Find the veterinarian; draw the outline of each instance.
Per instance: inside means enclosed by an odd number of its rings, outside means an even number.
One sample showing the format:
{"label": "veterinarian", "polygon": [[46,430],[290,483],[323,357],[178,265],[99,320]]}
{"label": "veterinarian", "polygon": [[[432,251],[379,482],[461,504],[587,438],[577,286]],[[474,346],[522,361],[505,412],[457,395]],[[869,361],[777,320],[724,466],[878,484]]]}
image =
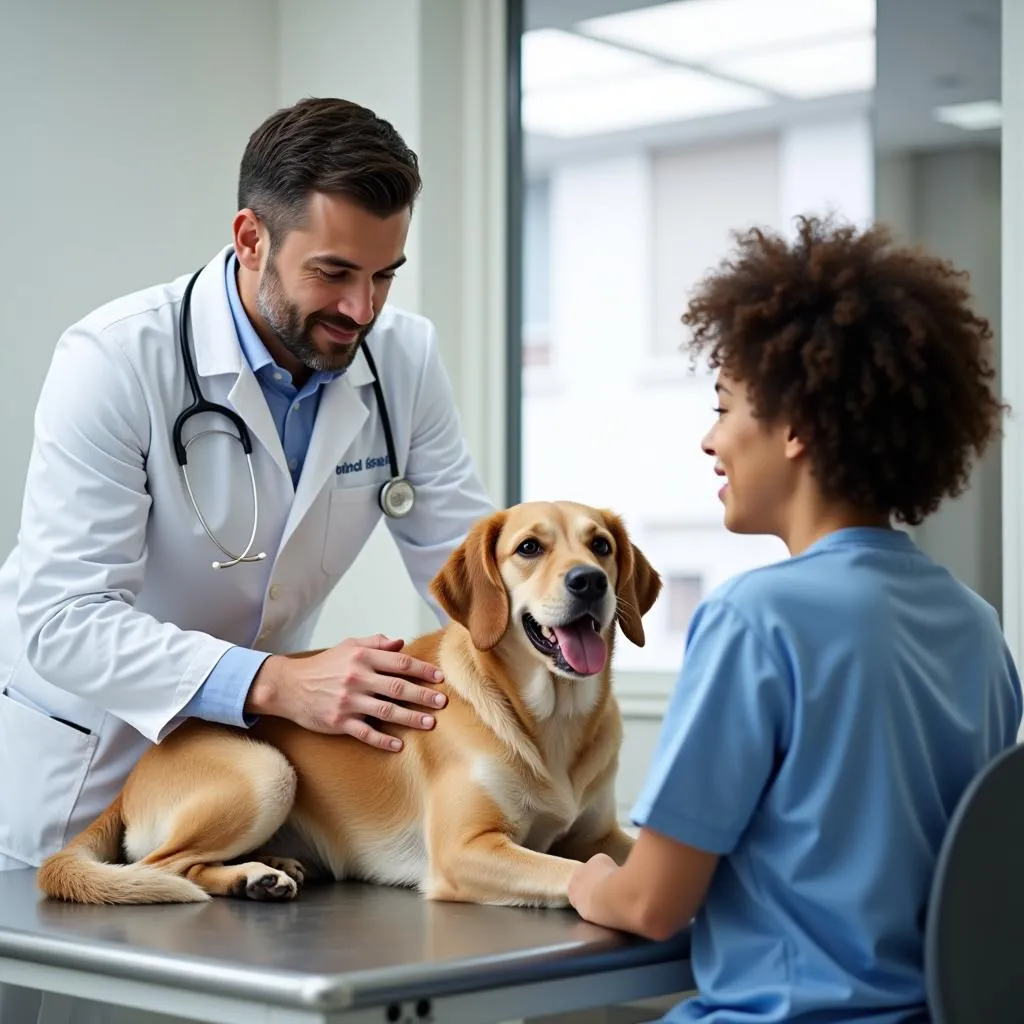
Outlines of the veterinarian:
{"label": "veterinarian", "polygon": [[937,856],[952,815],[969,783],[992,758],[1015,743],[1022,712],[1021,684],[994,609],[929,557],[896,523],[918,524],[961,488],[1001,427],[991,328],[971,307],[967,283],[947,263],[894,245],[886,233],[803,219],[793,242],[754,230],[742,236],[738,251],[698,287],[684,320],[692,331],[691,348],[717,369],[717,416],[702,444],[721,480],[726,529],[736,533],[775,535],[785,543],[791,557],[737,576],[709,595],[694,614],[679,680],[633,814],[640,836],[621,869],[600,854],[575,871],[570,899],[586,920],[656,937],[675,934],[693,918],[692,963],[698,995],[668,1012],[667,1021],[905,1024],[928,1020],[923,964],[924,920]]}
{"label": "veterinarian", "polygon": [[[39,398],[18,543],[0,573],[0,869],[37,865],[105,806],[147,745],[157,743],[189,715],[244,728],[262,714],[282,716],[315,730],[349,735],[391,751],[392,740],[372,727],[377,718],[429,729],[445,699],[433,687],[438,671],[401,653],[401,642],[381,637],[348,639],[314,657],[288,660],[278,654],[307,648],[321,605],[384,517],[415,587],[427,599],[427,584],[475,521],[493,509],[470,459],[431,321],[384,305],[403,255],[414,203],[422,185],[415,156],[390,125],[359,105],[335,99],[310,99],[273,114],[253,133],[242,156],[232,242],[198,271],[103,305],[60,337]],[[178,423],[197,400],[218,405]]]}

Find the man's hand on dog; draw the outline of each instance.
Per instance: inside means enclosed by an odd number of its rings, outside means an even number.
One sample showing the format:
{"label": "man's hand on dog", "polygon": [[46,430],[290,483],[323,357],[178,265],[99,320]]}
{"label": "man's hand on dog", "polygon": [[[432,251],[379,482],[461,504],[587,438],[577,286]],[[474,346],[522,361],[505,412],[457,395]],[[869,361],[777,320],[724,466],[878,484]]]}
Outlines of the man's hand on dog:
{"label": "man's hand on dog", "polygon": [[[419,729],[432,729],[435,718],[416,707],[438,709],[448,703],[445,695],[411,680],[439,683],[444,675],[435,667],[401,652],[404,642],[379,635],[370,638],[350,639],[310,657],[294,659],[281,656],[268,657],[254,679],[245,707],[246,712],[284,717],[314,732],[349,735],[369,745],[396,752],[402,748],[401,740],[374,729],[367,718]],[[415,707],[403,707],[395,700]]]}

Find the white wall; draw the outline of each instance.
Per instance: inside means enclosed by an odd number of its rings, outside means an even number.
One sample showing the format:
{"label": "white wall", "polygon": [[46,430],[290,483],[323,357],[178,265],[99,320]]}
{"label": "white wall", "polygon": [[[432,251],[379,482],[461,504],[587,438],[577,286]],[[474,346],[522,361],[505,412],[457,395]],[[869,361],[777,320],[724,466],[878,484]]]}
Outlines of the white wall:
{"label": "white wall", "polygon": [[[989,319],[995,333],[998,356],[1005,343],[1001,331],[1001,195],[1000,150],[989,145],[916,153],[888,153],[878,160],[878,219],[889,224],[901,238],[918,243],[969,272],[972,297],[978,311]],[[1003,608],[1002,507],[1002,454],[998,443],[972,473],[969,489],[959,498],[946,501],[934,515],[913,531],[916,541],[933,557],[997,608]]]}
{"label": "white wall", "polygon": [[[1001,337],[1000,295],[1001,291],[1000,223],[1001,209],[1000,154],[998,148],[980,148],[920,156],[916,176],[917,224],[920,240],[933,252],[939,253],[970,273],[970,285],[976,309],[992,322],[998,354]],[[947,502],[915,532],[919,544],[1001,611],[1002,599],[1001,517],[1000,449],[997,444],[972,473],[969,489],[960,498]]]}
{"label": "white wall", "polygon": [[[343,95],[372,107],[393,123],[419,155],[424,184],[407,247],[409,262],[400,272],[390,301],[430,317],[438,328],[442,354],[453,383],[466,437],[493,501],[501,503],[505,468],[504,403],[504,292],[503,288],[504,72],[503,4],[484,0],[376,0],[372,5],[354,0],[281,0],[281,75],[283,103],[314,93]],[[318,645],[379,631],[404,638],[437,626],[435,619],[410,585],[383,522],[349,573],[327,601],[314,640]],[[388,25],[386,61],[378,44],[383,23]]]}
{"label": "white wall", "polygon": [[780,184],[783,145],[773,131],[709,145],[669,149],[652,155],[653,194],[650,199],[656,212],[652,219],[654,314],[652,355],[678,363],[686,332],[680,321],[694,282],[717,264],[732,245],[731,232],[778,223],[781,203]]}
{"label": "white wall", "polygon": [[[3,296],[0,306],[0,376],[7,390],[0,408],[0,473],[5,483],[0,500],[0,546],[5,552],[16,536],[36,398],[57,337],[70,323],[108,298],[197,268],[230,239],[238,161],[249,132],[277,103],[276,10],[272,0],[177,0],[172,4],[142,4],[129,0],[0,0],[0,222],[3,226],[0,267]],[[253,73],[241,75],[242,59]]]}
{"label": "white wall", "polygon": [[[393,301],[435,318],[470,443],[498,500],[504,477],[502,227],[504,49],[502,4],[486,0],[255,0],[183,0],[161,5],[122,0],[0,0],[0,94],[3,98],[0,222],[5,226],[0,266],[5,298],[0,305],[0,375],[10,386],[2,411],[0,548],[15,541],[36,398],[55,341],[71,322],[110,297],[188,272],[229,242],[239,162],[249,134],[272,110],[306,95],[340,95],[364,103],[393,122],[420,155],[425,185],[410,237],[409,260],[393,290]],[[325,609],[317,642],[381,631],[408,637],[430,623],[383,528]],[[381,30],[387,24],[386,59],[382,59]]]}
{"label": "white wall", "polygon": [[1003,394],[1016,413],[1007,421],[1002,449],[1002,508],[1004,628],[1009,646],[1018,666],[1024,666],[1024,490],[1024,288],[1020,285],[1024,278],[1024,63],[1018,59],[1024,48],[1024,6],[1017,0],[1002,0],[1002,205],[1001,274],[1002,372]]}
{"label": "white wall", "polygon": [[[422,127],[416,90],[419,80],[420,53],[419,0],[379,0],[374,4],[339,2],[332,0],[279,0],[281,103],[289,103],[308,95],[339,95],[370,106],[391,122],[414,150],[418,145]],[[326,646],[349,636],[362,636],[380,632],[393,636],[410,636],[419,630],[420,605],[405,579],[401,560],[382,522],[358,560],[325,605],[313,643]],[[407,249],[409,262],[399,273],[388,301],[421,312],[423,263],[420,254],[422,208],[416,212]],[[382,17],[391,22],[388,37],[389,61],[381,61],[379,49],[370,43],[379,33]],[[374,599],[384,589],[392,589],[392,600],[383,602]],[[422,203],[431,202],[427,192]]]}
{"label": "white wall", "polygon": [[780,177],[779,214],[784,225],[791,231],[793,218],[800,214],[834,212],[855,223],[865,225],[873,219],[875,180],[871,126],[867,116],[841,120],[795,125],[780,134]]}

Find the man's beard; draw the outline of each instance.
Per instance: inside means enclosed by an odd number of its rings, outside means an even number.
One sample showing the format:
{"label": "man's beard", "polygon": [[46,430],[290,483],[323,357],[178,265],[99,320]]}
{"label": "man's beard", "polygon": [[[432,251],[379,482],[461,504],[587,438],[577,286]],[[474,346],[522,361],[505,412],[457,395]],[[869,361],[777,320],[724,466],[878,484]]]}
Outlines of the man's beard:
{"label": "man's beard", "polygon": [[[355,357],[363,340],[375,323],[376,317],[366,326],[342,315],[326,316],[320,313],[311,314],[303,319],[297,306],[289,301],[271,258],[267,264],[259,283],[256,300],[258,313],[284,348],[305,366],[314,371],[338,372],[347,368]],[[359,332],[358,340],[325,353],[317,348],[312,337],[312,329],[319,323],[326,323],[348,332]]]}

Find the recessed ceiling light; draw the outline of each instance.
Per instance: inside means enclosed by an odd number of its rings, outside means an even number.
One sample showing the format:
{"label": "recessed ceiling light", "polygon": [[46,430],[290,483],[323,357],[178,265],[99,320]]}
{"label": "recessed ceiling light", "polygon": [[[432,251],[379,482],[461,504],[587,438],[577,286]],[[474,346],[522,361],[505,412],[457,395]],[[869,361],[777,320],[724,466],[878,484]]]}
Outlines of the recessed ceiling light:
{"label": "recessed ceiling light", "polygon": [[586,20],[579,24],[579,29],[589,35],[679,60],[701,62],[717,56],[767,50],[783,45],[852,36],[872,35],[875,27],[876,0],[706,0],[676,0],[669,2]]}
{"label": "recessed ceiling light", "polygon": [[574,87],[524,94],[522,104],[522,118],[524,131],[558,137],[578,137],[729,113],[764,106],[770,102],[770,97],[762,91],[737,85],[686,69],[661,68]]}
{"label": "recessed ceiling light", "polygon": [[566,86],[581,85],[590,82],[600,83],[610,77],[660,67],[660,61],[634,54],[615,46],[556,29],[541,29],[524,33],[522,40],[522,88],[525,93]]}
{"label": "recessed ceiling light", "polygon": [[724,73],[749,83],[800,99],[809,99],[843,93],[869,91],[874,88],[876,61],[874,36],[780,48],[732,58],[716,59],[708,63],[708,69]]}
{"label": "recessed ceiling light", "polygon": [[1001,103],[995,100],[968,102],[936,107],[932,114],[937,121],[965,130],[987,130],[1001,127],[1002,122]]}

